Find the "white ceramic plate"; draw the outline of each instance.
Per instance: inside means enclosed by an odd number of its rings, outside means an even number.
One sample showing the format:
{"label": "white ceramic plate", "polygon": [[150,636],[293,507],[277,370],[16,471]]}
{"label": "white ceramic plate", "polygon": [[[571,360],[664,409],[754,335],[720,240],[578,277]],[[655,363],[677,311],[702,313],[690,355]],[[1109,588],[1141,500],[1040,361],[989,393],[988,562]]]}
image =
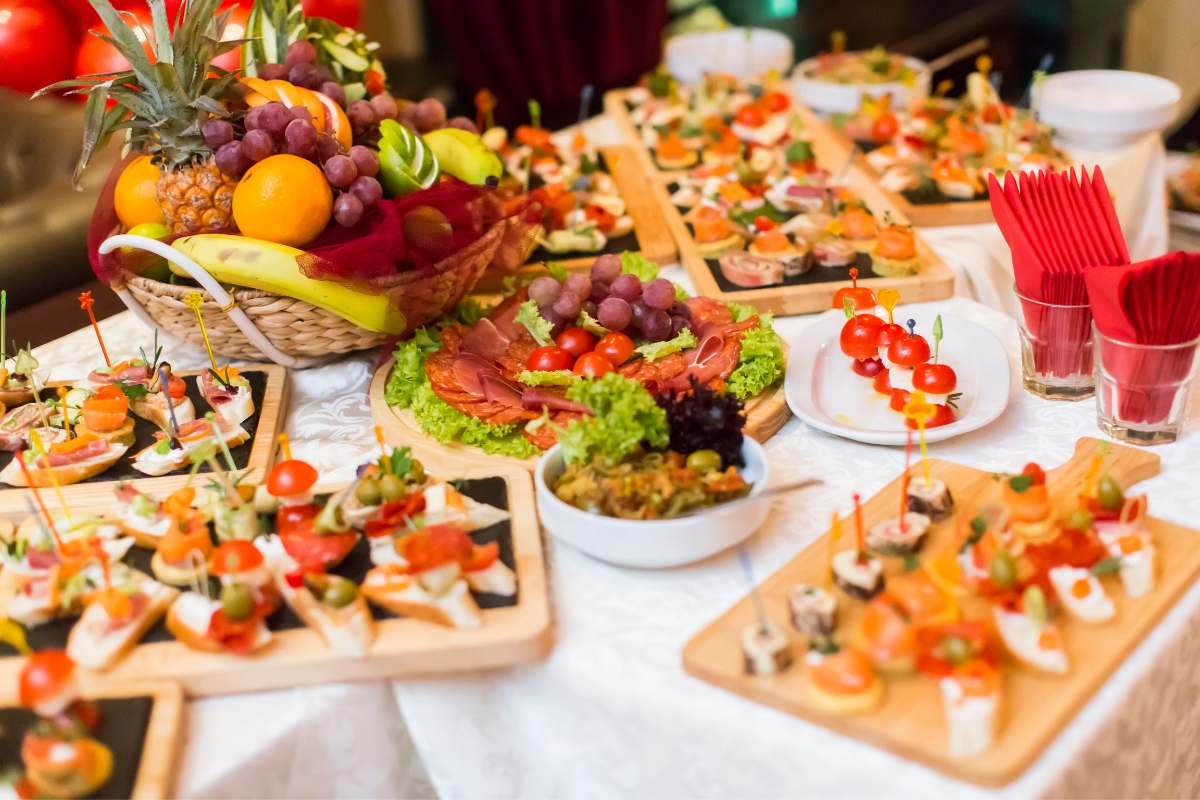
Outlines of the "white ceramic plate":
{"label": "white ceramic plate", "polygon": [[[907,437],[903,415],[888,408],[888,399],[874,391],[871,380],[855,374],[850,367],[851,359],[840,352],[839,335],[846,320],[843,312],[834,309],[823,314],[792,342],[785,378],[785,391],[788,404],[798,417],[819,430],[870,444],[903,445]],[[944,335],[938,360],[953,367],[958,379],[958,420],[952,424],[926,430],[926,441],[940,441],[983,427],[997,418],[1007,406],[1010,390],[1010,370],[1007,355],[1000,341],[990,331],[970,321],[942,313]],[[919,305],[896,308],[896,323],[916,319],[916,331],[932,342],[931,330],[938,312]]]}
{"label": "white ceramic plate", "polygon": [[743,80],[750,80],[773,69],[781,75],[786,74],[794,62],[792,41],[788,36],[774,30],[757,28],[730,28],[725,30],[688,33],[672,37],[665,42],[663,59],[669,73],[685,85],[699,82],[705,73],[718,72],[727,73]]}
{"label": "white ceramic plate", "polygon": [[810,77],[817,67],[818,59],[813,57],[798,64],[792,74],[793,93],[797,99],[819,114],[853,113],[859,109],[863,93],[876,98],[891,94],[893,108],[907,108],[915,102],[928,96],[930,92],[931,74],[928,64],[918,59],[907,57],[904,62],[916,72],[916,79],[911,87],[897,81],[874,84],[847,84],[830,82]]}

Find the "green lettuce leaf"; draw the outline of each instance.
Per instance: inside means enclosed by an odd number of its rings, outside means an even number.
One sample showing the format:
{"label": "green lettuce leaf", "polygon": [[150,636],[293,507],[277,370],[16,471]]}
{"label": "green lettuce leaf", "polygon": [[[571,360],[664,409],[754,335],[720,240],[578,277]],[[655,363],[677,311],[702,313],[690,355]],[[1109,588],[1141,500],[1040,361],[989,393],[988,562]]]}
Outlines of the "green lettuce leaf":
{"label": "green lettuce leaf", "polygon": [[598,379],[584,378],[568,388],[566,394],[569,399],[586,404],[592,412],[593,417],[571,421],[566,430],[559,433],[558,437],[566,463],[589,462],[598,453],[617,461],[634,452],[644,440],[653,449],[665,448],[670,441],[666,414],[642,384],[613,372]]}
{"label": "green lettuce leaf", "polygon": [[601,337],[608,334],[609,330],[600,325],[598,321],[592,317],[585,311],[581,311],[576,322],[576,326],[584,329],[596,336]]}
{"label": "green lettuce leaf", "polygon": [[[747,306],[742,306],[738,309],[750,309],[751,315],[757,312],[760,322],[759,326],[746,332],[741,342],[738,365],[726,380],[726,390],[742,400],[760,394],[780,379],[784,372],[784,361],[782,347],[778,336],[773,329],[773,315],[768,312],[760,313]],[[734,310],[735,320],[739,320],[739,310]]]}
{"label": "green lettuce leaf", "polygon": [[426,381],[414,392],[411,405],[416,419],[424,432],[432,436],[440,442],[448,444],[456,441],[478,447],[488,454],[508,455],[518,458],[529,458],[542,452],[521,435],[516,424],[490,425],[460,412],[438,397]]}
{"label": "green lettuce leaf", "polygon": [[626,251],[619,255],[623,274],[635,274],[644,284],[658,277],[659,271],[659,265],[636,252]]}
{"label": "green lettuce leaf", "polygon": [[491,312],[492,308],[483,305],[473,298],[465,298],[452,308],[448,317],[443,320],[439,327],[452,321],[460,323],[468,327],[472,326]]}
{"label": "green lettuce leaf", "polygon": [[683,302],[691,298],[691,296],[683,286],[675,282],[672,282],[675,288],[676,298],[676,302]]}
{"label": "green lettuce leaf", "polygon": [[751,317],[759,314],[758,310],[752,306],[739,304],[731,302],[727,304],[733,316],[734,323],[740,323]]}
{"label": "green lettuce leaf", "polygon": [[517,375],[517,381],[528,386],[541,386],[545,385],[562,386],[570,386],[580,378],[568,370],[546,371],[536,371],[524,370]]}
{"label": "green lettuce leaf", "polygon": [[635,348],[634,352],[640,354],[648,362],[652,362],[671,354],[697,346],[699,342],[690,328],[685,328],[672,339],[662,342],[647,343]]}
{"label": "green lettuce leaf", "polygon": [[554,344],[552,334],[553,324],[541,316],[537,304],[532,300],[526,300],[521,306],[514,318],[515,322],[524,325],[537,343],[541,346],[550,346]]}
{"label": "green lettuce leaf", "polygon": [[394,356],[396,364],[385,391],[385,400],[390,405],[406,409],[412,405],[414,394],[419,387],[427,382],[424,366],[426,356],[441,347],[440,336],[436,331],[432,334],[425,328],[419,328],[411,339],[398,343]]}

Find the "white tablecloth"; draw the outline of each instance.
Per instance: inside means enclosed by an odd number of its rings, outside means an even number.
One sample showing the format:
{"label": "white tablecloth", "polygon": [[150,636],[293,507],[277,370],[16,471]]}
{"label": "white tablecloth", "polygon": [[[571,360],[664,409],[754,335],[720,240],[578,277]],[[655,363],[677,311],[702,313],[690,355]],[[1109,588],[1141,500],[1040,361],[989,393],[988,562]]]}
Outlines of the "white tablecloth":
{"label": "white tablecloth", "polygon": [[[411,745],[413,741],[440,797],[617,796],[645,797],[844,796],[979,796],[992,794],[714,688],[683,674],[679,655],[685,642],[744,594],[747,588],[732,553],[698,565],[664,572],[616,569],[548,541],[558,644],[544,663],[444,679],[352,685],[199,700],[190,704],[187,745],[178,790],[183,797],[417,796],[429,791]],[[1000,795],[1193,796],[1200,792],[1196,731],[1200,723],[1200,672],[1192,667],[1200,653],[1200,588],[1194,587],[1027,774]],[[748,545],[759,576],[770,574],[821,533],[833,509],[846,510],[850,492],[873,493],[902,469],[903,450],[863,445],[820,433],[793,419],[767,446],[777,481],[820,473],[827,485],[783,501]],[[346,478],[374,450],[366,395],[374,354],[363,354],[338,364],[293,374],[293,402],[286,426],[298,456],[312,461],[331,479]],[[930,446],[931,455],[989,469],[1015,470],[1033,458],[1051,466],[1068,458],[1079,435],[1096,435],[1094,403],[1048,403],[1014,387],[1012,402],[1000,419],[981,431]],[[1194,524],[1200,516],[1197,421],[1182,442],[1155,450],[1163,457],[1163,474],[1143,484],[1157,517]],[[56,363],[55,377],[74,377],[100,357],[90,330],[82,330],[40,349],[38,355]],[[990,328],[1006,343],[1015,368],[1016,332],[1011,318],[957,297],[938,306]],[[112,352],[122,355],[148,343],[149,333],[127,313],[100,323]],[[182,368],[203,365],[203,353],[177,348],[167,357]],[[780,333],[794,342],[809,319],[779,319]]]}

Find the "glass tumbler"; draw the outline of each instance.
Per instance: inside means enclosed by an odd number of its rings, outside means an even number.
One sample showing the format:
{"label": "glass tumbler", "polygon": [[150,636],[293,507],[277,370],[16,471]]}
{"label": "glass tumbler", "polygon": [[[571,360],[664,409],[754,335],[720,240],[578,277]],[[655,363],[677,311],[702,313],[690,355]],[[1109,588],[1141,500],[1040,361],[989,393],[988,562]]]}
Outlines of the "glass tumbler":
{"label": "glass tumbler", "polygon": [[1192,384],[1200,361],[1200,338],[1182,344],[1157,346],[1132,344],[1107,337],[1094,329],[1096,343],[1097,401],[1097,419],[1100,429],[1111,438],[1134,445],[1153,445],[1173,442],[1182,435],[1187,421]]}
{"label": "glass tumbler", "polygon": [[1089,305],[1062,305],[1047,303],[1026,297],[1017,292],[1018,306],[1017,320],[1020,338],[1023,387],[1030,393],[1049,400],[1077,401],[1093,396],[1095,389],[1093,369],[1093,336],[1092,313]]}

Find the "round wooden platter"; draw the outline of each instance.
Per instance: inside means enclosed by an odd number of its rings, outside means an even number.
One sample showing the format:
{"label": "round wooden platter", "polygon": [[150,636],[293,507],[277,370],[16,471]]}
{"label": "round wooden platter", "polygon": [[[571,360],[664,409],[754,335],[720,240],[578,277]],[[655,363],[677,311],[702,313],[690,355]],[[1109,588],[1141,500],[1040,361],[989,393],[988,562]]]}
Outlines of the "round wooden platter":
{"label": "round wooden platter", "polygon": [[[422,431],[410,409],[398,409],[388,405],[383,397],[394,365],[387,363],[375,373],[369,390],[370,406],[374,422],[382,428],[386,442],[394,446],[410,446],[421,460],[431,463],[435,468],[443,465],[450,467],[467,462],[485,460],[490,463],[501,462],[533,471],[537,463],[537,458],[521,459],[509,456],[487,454],[477,447],[457,443],[443,444]],[[782,380],[759,395],[749,399],[745,405],[747,422],[744,433],[762,444],[779,431],[792,415],[786,401]],[[790,350],[787,343],[780,339],[785,364]]]}

